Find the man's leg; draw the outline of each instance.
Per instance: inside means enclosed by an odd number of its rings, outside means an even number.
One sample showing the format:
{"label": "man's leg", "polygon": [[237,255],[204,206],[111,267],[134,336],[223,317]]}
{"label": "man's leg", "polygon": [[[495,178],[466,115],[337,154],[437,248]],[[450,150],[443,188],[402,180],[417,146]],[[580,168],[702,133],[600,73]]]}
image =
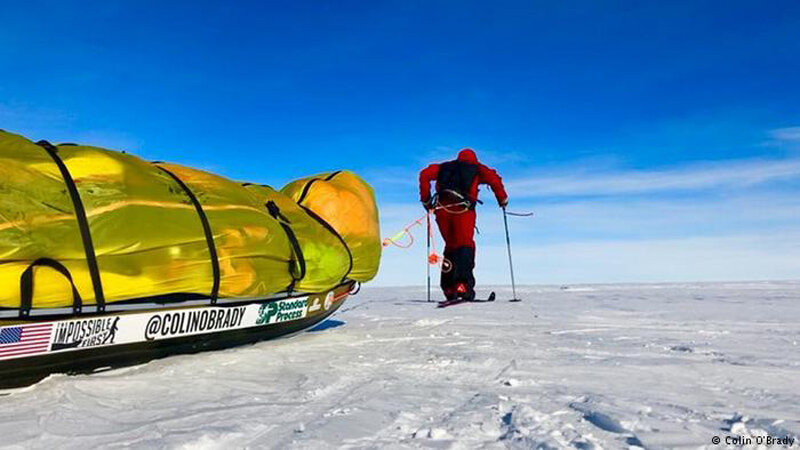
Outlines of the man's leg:
{"label": "man's leg", "polygon": [[474,234],[476,215],[474,209],[461,214],[454,215],[454,234],[456,238],[454,244],[456,246],[454,258],[454,268],[455,272],[454,277],[456,286],[463,292],[459,292],[462,298],[469,300],[474,299],[475,295],[474,289],[475,283],[473,272],[475,264],[475,249]]}
{"label": "man's leg", "polygon": [[444,294],[446,299],[451,300],[456,297],[455,277],[454,279],[455,271],[453,265],[454,253],[445,249],[443,257],[450,263],[446,265],[443,264],[441,274],[440,285]]}
{"label": "man's leg", "polygon": [[436,211],[436,222],[445,242],[445,247],[443,251],[443,256],[451,263],[448,265],[442,264],[442,271],[440,277],[440,286],[445,296],[449,300],[455,298],[455,292],[454,269],[453,265],[454,257],[454,249],[450,244],[455,238],[453,230],[453,215],[443,210]]}
{"label": "man's leg", "polygon": [[455,251],[454,260],[454,280],[458,296],[466,300],[470,300],[474,299],[474,279],[473,275],[474,263],[474,249],[467,246],[462,246]]}

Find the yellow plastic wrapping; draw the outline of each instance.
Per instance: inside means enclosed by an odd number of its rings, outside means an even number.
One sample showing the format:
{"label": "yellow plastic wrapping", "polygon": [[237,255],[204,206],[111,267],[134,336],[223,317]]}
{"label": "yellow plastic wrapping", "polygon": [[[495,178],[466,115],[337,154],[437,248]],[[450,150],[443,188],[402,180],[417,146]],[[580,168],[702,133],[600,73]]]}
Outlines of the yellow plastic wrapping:
{"label": "yellow plastic wrapping", "polygon": [[[288,238],[278,222],[270,216],[262,202],[241,184],[203,171],[170,164],[160,164],[183,181],[200,201],[211,225],[217,250],[221,274],[220,297],[254,297],[282,291],[288,286],[292,279],[287,267],[292,255]],[[198,240],[205,246],[201,228]],[[195,224],[200,228],[200,222],[194,213]],[[208,286],[212,283],[209,271]],[[209,261],[207,255],[203,261]]]}
{"label": "yellow plastic wrapping", "polygon": [[368,184],[352,172],[340,171],[302,179],[289,183],[280,191],[301,205],[313,211],[334,228],[347,243],[353,258],[353,268],[349,275],[352,280],[367,281],[377,275],[381,253],[379,222],[378,212],[373,190]]}
{"label": "yellow plastic wrapping", "polygon": [[297,289],[304,291],[319,291],[338,284],[346,277],[350,264],[347,248],[335,235],[327,230],[321,223],[312,219],[306,211],[289,198],[266,186],[248,185],[247,189],[260,198],[262,204],[272,201],[279,207],[280,213],[284,216],[298,240],[305,262],[305,276],[297,282]]}
{"label": "yellow plastic wrapping", "polygon": [[[14,307],[20,304],[19,286],[21,275],[31,262],[41,257],[48,256],[61,262],[70,272],[79,291],[87,302],[93,303],[92,283],[88,273],[81,237],[72,203],[56,164],[42,148],[19,136],[0,132],[0,287],[0,306]],[[43,268],[36,271],[36,298],[45,306],[71,305],[70,285],[63,277],[52,269]]]}
{"label": "yellow plastic wrapping", "polygon": [[[166,163],[150,163],[132,155],[89,146],[59,145],[56,152],[72,177],[84,207],[106,303],[176,294],[210,295],[214,282],[211,255],[200,216],[191,198],[174,176],[194,194],[208,220],[217,253],[220,298],[251,298],[287,291],[319,292],[332,288],[347,279],[369,281],[378,269],[380,250],[377,211],[371,189],[356,176],[345,172],[326,183],[331,186],[308,193],[302,207],[285,194],[264,186],[244,185],[203,171]],[[44,148],[20,136],[0,131],[0,287],[0,308],[20,308],[20,276],[32,263],[41,258],[53,259],[68,270],[85,306],[96,304],[94,288],[73,201],[57,164]],[[33,308],[70,307],[73,302],[71,286],[63,274],[49,267],[34,268]],[[356,227],[333,212],[338,202],[342,214],[368,222]],[[317,195],[328,207],[318,209]],[[302,255],[296,255],[293,238]],[[364,248],[374,248],[378,251],[364,252]]]}

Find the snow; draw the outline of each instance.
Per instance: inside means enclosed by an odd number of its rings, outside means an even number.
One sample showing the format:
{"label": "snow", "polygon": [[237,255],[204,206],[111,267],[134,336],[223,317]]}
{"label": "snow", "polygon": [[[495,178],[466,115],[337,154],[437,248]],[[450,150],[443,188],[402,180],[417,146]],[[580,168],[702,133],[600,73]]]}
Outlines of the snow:
{"label": "snow", "polygon": [[229,350],[166,358],[135,367],[82,376],[54,375],[38,384],[0,397],[0,445],[15,448],[169,448],[192,449],[270,448],[542,448],[709,447],[713,436],[741,435],[800,436],[800,323],[800,282],[525,287],[518,290],[524,302],[509,304],[510,291],[499,288],[496,303],[465,304],[439,309],[424,301],[424,288],[365,288],[361,294],[348,300],[338,314],[313,330],[287,338]]}

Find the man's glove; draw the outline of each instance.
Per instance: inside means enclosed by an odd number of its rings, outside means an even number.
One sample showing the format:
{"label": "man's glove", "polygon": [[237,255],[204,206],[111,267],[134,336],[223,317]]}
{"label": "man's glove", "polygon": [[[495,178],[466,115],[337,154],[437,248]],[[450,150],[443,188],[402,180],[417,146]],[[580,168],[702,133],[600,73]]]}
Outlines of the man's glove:
{"label": "man's glove", "polygon": [[501,208],[505,209],[508,203],[508,198],[503,198],[505,199],[498,200],[498,203]]}
{"label": "man's glove", "polygon": [[435,208],[435,206],[433,198],[428,198],[430,199],[421,201],[423,206],[424,207],[426,211],[433,211]]}

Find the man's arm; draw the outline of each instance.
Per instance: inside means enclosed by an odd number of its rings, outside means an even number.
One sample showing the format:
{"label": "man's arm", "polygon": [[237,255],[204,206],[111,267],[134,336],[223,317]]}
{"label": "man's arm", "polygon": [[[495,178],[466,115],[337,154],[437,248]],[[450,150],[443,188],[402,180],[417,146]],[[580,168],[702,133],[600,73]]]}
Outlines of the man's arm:
{"label": "man's arm", "polygon": [[479,183],[489,185],[495,196],[499,205],[504,208],[508,202],[508,197],[501,178],[495,170],[484,165],[479,165]]}
{"label": "man's arm", "polygon": [[439,164],[431,164],[420,172],[419,176],[419,180],[420,202],[427,204],[431,198],[431,192],[430,183],[438,178]]}

